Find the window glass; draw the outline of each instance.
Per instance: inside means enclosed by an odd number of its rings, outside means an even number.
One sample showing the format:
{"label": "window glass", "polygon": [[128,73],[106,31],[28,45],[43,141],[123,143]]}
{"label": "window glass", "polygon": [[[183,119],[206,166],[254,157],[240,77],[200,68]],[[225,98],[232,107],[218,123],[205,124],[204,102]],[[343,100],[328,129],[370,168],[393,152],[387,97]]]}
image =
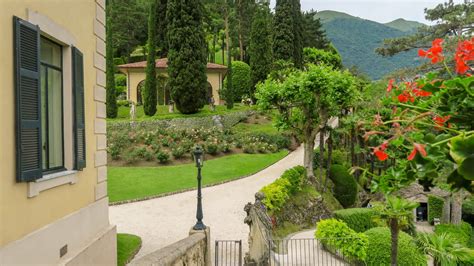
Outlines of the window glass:
{"label": "window glass", "polygon": [[42,130],[43,162],[43,171],[63,170],[64,165],[63,125],[63,100],[61,52],[62,52],[61,46],[42,38],[41,41],[41,81],[42,111]]}
{"label": "window glass", "polygon": [[41,41],[41,62],[44,63],[61,68],[61,46],[58,45],[46,39],[42,38]]}

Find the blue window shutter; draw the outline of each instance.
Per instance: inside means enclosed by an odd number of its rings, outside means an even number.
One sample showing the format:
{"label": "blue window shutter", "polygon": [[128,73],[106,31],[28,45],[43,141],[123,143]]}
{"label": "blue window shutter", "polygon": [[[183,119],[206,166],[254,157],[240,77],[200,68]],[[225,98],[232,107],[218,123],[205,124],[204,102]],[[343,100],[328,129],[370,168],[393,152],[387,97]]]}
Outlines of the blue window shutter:
{"label": "blue window shutter", "polygon": [[33,181],[42,177],[42,151],[41,116],[41,94],[40,71],[40,34],[39,27],[21,19],[13,17],[14,37],[14,49],[15,86],[16,108],[16,163],[17,173],[16,178],[17,182],[28,182]]}

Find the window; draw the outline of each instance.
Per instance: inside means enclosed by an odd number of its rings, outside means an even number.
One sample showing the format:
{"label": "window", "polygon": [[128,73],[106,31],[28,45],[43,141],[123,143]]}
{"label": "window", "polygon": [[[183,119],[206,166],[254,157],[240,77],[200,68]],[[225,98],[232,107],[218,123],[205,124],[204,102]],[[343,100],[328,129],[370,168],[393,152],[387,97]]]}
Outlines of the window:
{"label": "window", "polygon": [[[64,43],[60,44],[53,41],[54,35],[44,33],[48,36],[53,36],[49,39],[42,37],[40,27],[16,17],[13,21],[15,42],[14,50],[15,66],[16,121],[16,152],[17,182],[32,182],[42,178],[46,175],[51,178],[59,174],[49,175],[56,172],[71,170],[81,170],[86,167],[85,117],[84,102],[84,75],[83,54],[76,47]],[[63,62],[71,62],[70,66],[63,66]]]}
{"label": "window", "polygon": [[62,47],[54,42],[50,41],[45,38],[41,38],[40,47],[40,58],[41,70],[40,74],[41,86],[41,113],[42,143],[43,171],[49,173],[64,170],[64,146],[63,142],[64,138],[63,115],[63,88],[62,84],[63,80],[62,71]]}

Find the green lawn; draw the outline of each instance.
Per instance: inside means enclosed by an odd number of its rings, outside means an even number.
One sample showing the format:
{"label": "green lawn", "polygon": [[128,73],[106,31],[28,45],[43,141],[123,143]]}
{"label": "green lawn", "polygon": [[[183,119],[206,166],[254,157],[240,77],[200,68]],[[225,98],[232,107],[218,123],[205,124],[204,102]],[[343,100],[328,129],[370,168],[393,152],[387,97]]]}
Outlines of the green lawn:
{"label": "green lawn", "polygon": [[[168,106],[157,106],[157,112],[154,116],[150,117],[145,115],[143,110],[143,106],[138,106],[136,109],[136,114],[137,120],[154,120],[169,119],[178,118],[201,117],[215,115],[220,115],[231,112],[242,111],[247,110],[251,110],[253,107],[246,106],[241,104],[235,104],[233,109],[228,110],[225,105],[221,105],[217,106],[215,111],[211,111],[210,107],[207,105],[196,114],[192,114],[186,115],[181,113],[175,109],[175,113],[168,113]],[[113,119],[108,119],[108,121],[122,121],[130,119],[130,107],[120,106],[118,109],[118,113],[117,118]]]}
{"label": "green lawn", "polygon": [[132,257],[137,253],[142,241],[141,238],[135,235],[118,233],[120,234],[117,234],[117,265],[119,266],[123,266],[128,262],[129,262]]}
{"label": "green lawn", "polygon": [[[197,184],[196,179],[197,170],[194,164],[187,164],[183,165],[154,167],[108,167],[108,194],[110,198],[110,202],[115,202],[135,199],[139,199],[196,187]],[[272,154],[239,154],[231,155],[207,161],[205,161],[202,171],[204,185],[214,184],[224,181],[231,180],[254,173],[280,160],[288,154],[287,150]]]}
{"label": "green lawn", "polygon": [[247,123],[240,123],[234,126],[233,128],[234,132],[239,133],[265,133],[267,134],[274,135],[279,133],[278,129],[274,127],[271,121],[269,121],[266,123],[253,124]]}

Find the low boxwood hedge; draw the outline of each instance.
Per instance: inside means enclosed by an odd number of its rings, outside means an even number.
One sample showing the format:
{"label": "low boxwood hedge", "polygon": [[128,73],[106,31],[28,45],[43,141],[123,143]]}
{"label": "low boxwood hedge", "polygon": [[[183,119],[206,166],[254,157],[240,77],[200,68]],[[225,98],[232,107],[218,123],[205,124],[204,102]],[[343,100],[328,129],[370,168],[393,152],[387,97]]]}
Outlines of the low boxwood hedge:
{"label": "low boxwood hedge", "polygon": [[[373,266],[390,265],[391,261],[391,234],[389,228],[385,227],[377,227],[364,232],[368,237],[369,243],[366,262],[368,266]],[[400,232],[398,242],[398,266],[410,266],[427,265],[427,261],[426,257],[417,247],[412,237],[404,232]]]}
{"label": "low boxwood hedge", "polygon": [[434,223],[434,218],[438,218],[441,219],[442,217],[444,201],[443,199],[432,195],[428,195],[428,221],[432,226]]}
{"label": "low boxwood hedge", "polygon": [[372,228],[377,227],[377,225],[373,220],[377,213],[374,209],[370,208],[352,208],[339,210],[333,212],[335,218],[344,222],[352,229],[357,232],[364,232]]}
{"label": "low boxwood hedge", "polygon": [[342,165],[335,164],[330,167],[330,178],[333,182],[335,186],[334,191],[334,195],[344,208],[350,207],[355,203],[357,196],[358,191],[358,187],[356,182],[352,175],[349,173],[347,168]]}
{"label": "low boxwood hedge", "polygon": [[347,259],[353,262],[360,262],[365,261],[367,255],[368,241],[368,237],[363,233],[358,233],[353,230],[345,223],[336,219],[325,219],[318,222],[315,237],[328,249],[333,252],[338,251]]}

